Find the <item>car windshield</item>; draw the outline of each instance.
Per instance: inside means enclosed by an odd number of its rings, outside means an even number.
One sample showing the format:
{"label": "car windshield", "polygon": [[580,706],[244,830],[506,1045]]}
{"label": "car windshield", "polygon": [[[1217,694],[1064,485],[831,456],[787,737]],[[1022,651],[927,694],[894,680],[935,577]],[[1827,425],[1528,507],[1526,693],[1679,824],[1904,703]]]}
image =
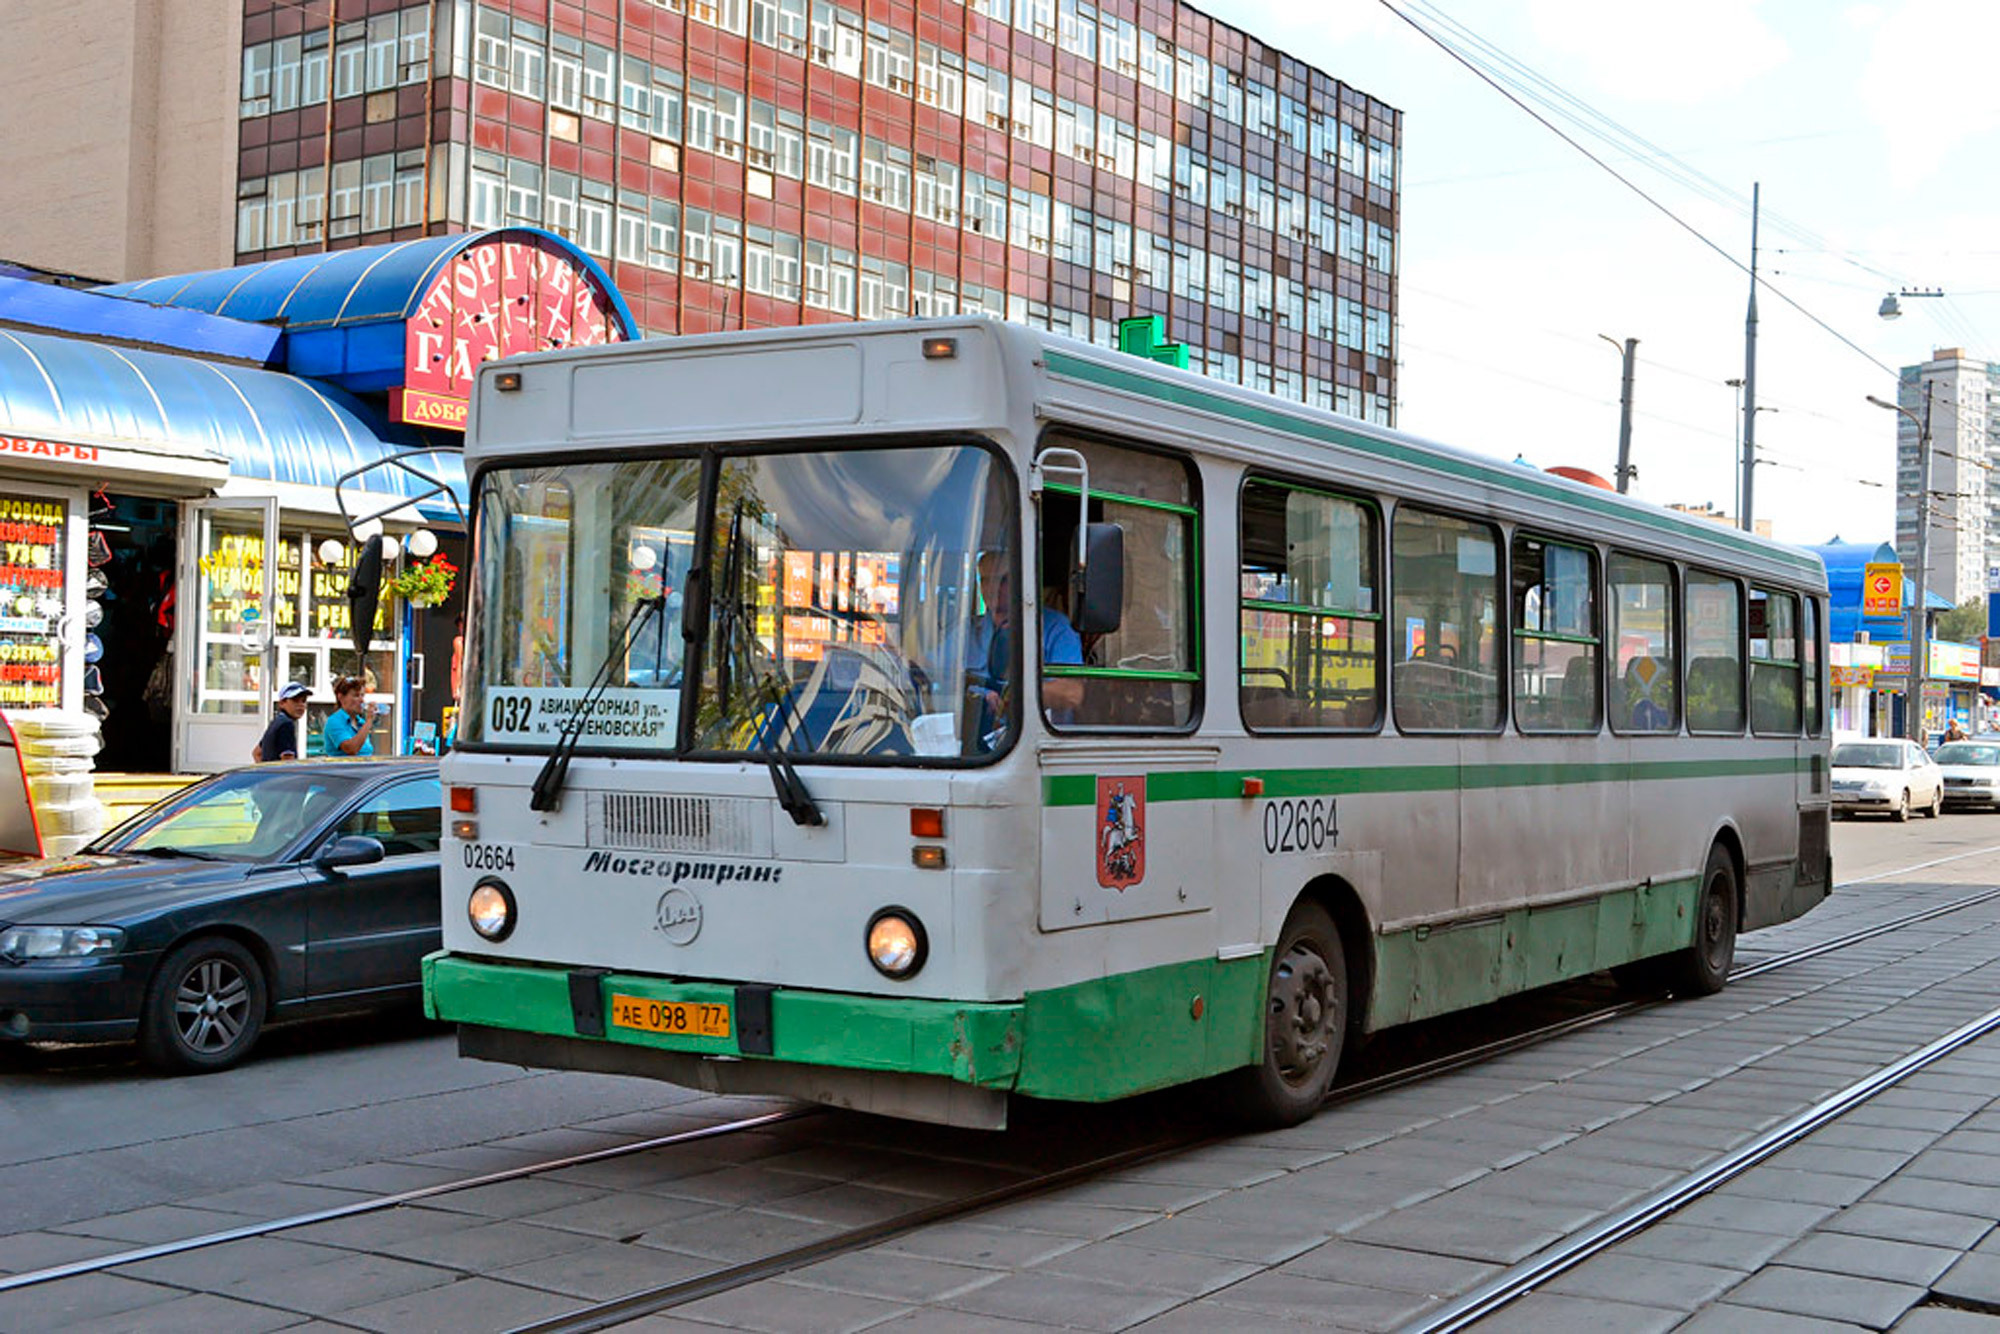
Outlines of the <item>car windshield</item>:
{"label": "car windshield", "polygon": [[1881,743],[1853,743],[1836,747],[1830,760],[1835,768],[1864,768],[1897,769],[1903,767],[1904,751],[1900,745]]}
{"label": "car windshield", "polygon": [[[979,754],[990,746],[980,695],[966,689],[971,667],[984,663],[986,615],[979,572],[1014,568],[1016,516],[998,457],[977,446],[955,444],[726,455],[712,468],[706,507],[699,460],[653,458],[486,471],[481,477],[477,558],[480,586],[461,739],[524,749],[548,749],[605,668],[605,686],[580,725],[581,748],[665,755],[680,751],[684,729],[694,750],[742,753],[781,750],[798,757],[943,757]],[[692,570],[707,573],[706,622],[684,615],[682,593]],[[702,653],[699,681],[683,680],[684,656]],[[705,542],[699,530],[703,513],[714,515]]]}
{"label": "car windshield", "polygon": [[1941,747],[1933,756],[1939,765],[1977,766],[2000,766],[2000,745],[1965,743],[1951,743]]}
{"label": "car windshield", "polygon": [[190,788],[154,812],[123,828],[95,850],[246,862],[271,860],[290,846],[352,793],[358,781],[355,777],[272,765],[236,770]]}

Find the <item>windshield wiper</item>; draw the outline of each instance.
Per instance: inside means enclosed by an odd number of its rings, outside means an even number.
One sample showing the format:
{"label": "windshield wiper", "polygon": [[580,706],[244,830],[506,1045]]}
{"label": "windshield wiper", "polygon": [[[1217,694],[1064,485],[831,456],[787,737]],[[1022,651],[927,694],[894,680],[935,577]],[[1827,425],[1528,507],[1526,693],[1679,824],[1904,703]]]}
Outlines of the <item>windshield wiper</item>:
{"label": "windshield wiper", "polygon": [[558,808],[570,761],[581,736],[590,709],[608,686],[612,669],[629,648],[645,614],[658,612],[666,601],[663,595],[638,601],[586,691],[565,723],[552,750],[534,781],[530,804],[532,811],[549,812]]}
{"label": "windshield wiper", "polygon": [[186,858],[210,861],[221,861],[226,859],[219,855],[183,847],[171,846],[160,846],[141,849],[129,849],[140,855],[173,858]]}
{"label": "windshield wiper", "polygon": [[[749,660],[755,644],[754,632],[741,602],[741,568],[743,500],[739,497],[732,512],[722,578],[725,594],[720,611],[724,620],[724,640],[717,661],[717,697],[726,710],[732,681],[733,655],[739,652],[745,657],[746,677],[756,677]],[[779,746],[774,723],[781,715],[787,728],[803,729],[788,687],[779,692],[773,716],[763,722],[764,744],[751,753],[762,754],[780,806],[798,827],[822,827],[827,821],[791,762],[787,750]]]}

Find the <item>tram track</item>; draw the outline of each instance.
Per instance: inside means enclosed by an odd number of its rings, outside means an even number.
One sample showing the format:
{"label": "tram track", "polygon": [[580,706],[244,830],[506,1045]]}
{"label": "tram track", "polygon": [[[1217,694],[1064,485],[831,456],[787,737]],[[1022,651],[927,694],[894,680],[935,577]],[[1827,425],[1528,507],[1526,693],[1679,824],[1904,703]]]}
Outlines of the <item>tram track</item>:
{"label": "tram track", "polygon": [[[638,1316],[669,1309],[867,1247],[925,1227],[962,1218],[1228,1138],[1201,1127],[1032,1174],[1020,1180],[931,1203],[760,1258],[600,1302],[516,1329],[513,1334],[561,1334],[608,1328]],[[404,1191],[365,1198],[308,1212],[130,1249],[0,1278],[0,1294],[333,1221],[419,1204],[460,1192],[766,1128],[828,1113],[828,1108],[805,1106],[779,1109],[759,1115]],[[1632,998],[1335,1087],[1322,1108],[1337,1106],[1417,1084],[1653,1008],[1669,999],[1661,995]],[[2000,898],[2000,886],[1930,906],[1733,969],[1732,981],[1784,968]],[[1972,851],[1846,883],[1866,883],[1975,855]]]}
{"label": "tram track", "polygon": [[1729,1152],[1513,1266],[1442,1307],[1401,1327],[1398,1334],[1456,1334],[1534,1291],[1544,1283],[1646,1230],[1934,1063],[2000,1029],[2000,1010],[1996,1008],[1839,1090]]}

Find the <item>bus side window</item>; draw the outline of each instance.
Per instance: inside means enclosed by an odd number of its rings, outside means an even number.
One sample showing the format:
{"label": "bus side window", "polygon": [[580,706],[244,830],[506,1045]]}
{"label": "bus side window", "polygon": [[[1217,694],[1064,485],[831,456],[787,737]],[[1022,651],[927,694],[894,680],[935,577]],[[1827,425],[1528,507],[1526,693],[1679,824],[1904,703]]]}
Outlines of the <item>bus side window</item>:
{"label": "bus side window", "polygon": [[1800,644],[1796,598],[1788,594],[1753,587],[1749,606],[1750,680],[1750,719],[1752,732],[1763,735],[1797,735],[1800,729]]}
{"label": "bus side window", "polygon": [[1743,653],[1742,646],[1743,606],[1741,585],[1728,577],[1691,571],[1686,578],[1687,714],[1690,731],[1741,735],[1744,725]]}
{"label": "bus side window", "polygon": [[1523,732],[1592,733],[1599,729],[1600,659],[1596,582],[1597,553],[1587,548],[1516,534],[1512,558],[1515,703],[1516,726]]}
{"label": "bus side window", "polygon": [[1359,501],[1253,478],[1244,485],[1241,502],[1239,702],[1244,723],[1252,729],[1373,730],[1381,717],[1379,562],[1379,524],[1376,511]]}
{"label": "bus side window", "polygon": [[[1040,570],[1043,587],[1041,680],[1044,717],[1057,730],[1088,728],[1186,731],[1196,718],[1200,680],[1196,596],[1200,545],[1191,469],[1181,459],[1052,434],[1044,442],[1080,450],[1090,466],[1089,514],[1079,516],[1076,487],[1049,482],[1041,498]],[[1078,638],[1069,626],[1066,581],[1074,558],[1077,525],[1085,520],[1118,524],[1123,530],[1124,570],[1123,616],[1117,631]]]}
{"label": "bus side window", "polygon": [[1802,601],[1803,618],[1801,622],[1800,643],[1802,654],[1802,678],[1804,697],[1804,724],[1806,736],[1819,736],[1822,730],[1822,684],[1820,678],[1821,655],[1819,650],[1818,617],[1819,604],[1816,598],[1807,595]]}
{"label": "bus side window", "polygon": [[1614,552],[1608,562],[1607,587],[1611,621],[1610,641],[1615,647],[1609,713],[1612,730],[1620,734],[1674,734],[1680,731],[1678,634],[1673,567],[1665,563]]}
{"label": "bus side window", "polygon": [[1493,526],[1399,506],[1393,520],[1391,643],[1393,655],[1392,706],[1398,727],[1406,731],[1498,731],[1503,720],[1499,633],[1501,606],[1499,534]]}

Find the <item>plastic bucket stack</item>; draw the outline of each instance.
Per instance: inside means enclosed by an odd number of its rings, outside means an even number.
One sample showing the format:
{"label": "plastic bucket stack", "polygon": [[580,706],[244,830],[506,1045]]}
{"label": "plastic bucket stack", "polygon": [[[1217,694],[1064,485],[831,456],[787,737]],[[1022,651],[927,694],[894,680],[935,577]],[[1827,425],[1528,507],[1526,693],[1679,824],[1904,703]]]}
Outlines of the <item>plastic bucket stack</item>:
{"label": "plastic bucket stack", "polygon": [[94,838],[104,827],[107,813],[93,791],[92,758],[100,748],[99,719],[84,711],[32,710],[7,714],[14,729],[46,856],[67,856]]}

